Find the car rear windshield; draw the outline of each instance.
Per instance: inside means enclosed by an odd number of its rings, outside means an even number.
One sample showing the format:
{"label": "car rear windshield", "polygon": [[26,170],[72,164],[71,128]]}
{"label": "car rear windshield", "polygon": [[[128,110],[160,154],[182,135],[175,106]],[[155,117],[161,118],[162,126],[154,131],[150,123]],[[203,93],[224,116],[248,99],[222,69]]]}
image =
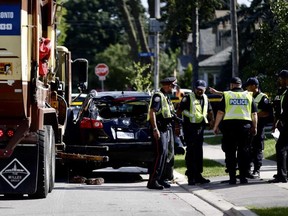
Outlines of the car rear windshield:
{"label": "car rear windshield", "polygon": [[98,106],[99,111],[99,115],[103,118],[110,118],[129,117],[137,117],[145,115],[147,115],[148,109],[148,103],[143,101],[138,101],[136,102],[121,103],[113,104],[103,104],[100,106]]}

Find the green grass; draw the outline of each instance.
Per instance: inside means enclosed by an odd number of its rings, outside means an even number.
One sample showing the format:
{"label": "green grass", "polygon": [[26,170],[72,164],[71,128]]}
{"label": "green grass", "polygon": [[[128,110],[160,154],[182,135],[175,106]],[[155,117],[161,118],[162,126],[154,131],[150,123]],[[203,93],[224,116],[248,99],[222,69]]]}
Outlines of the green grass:
{"label": "green grass", "polygon": [[267,135],[264,143],[264,158],[267,159],[276,161],[276,153],[275,146],[276,142],[274,138],[270,135]]}
{"label": "green grass", "polygon": [[272,208],[250,208],[250,210],[251,210],[257,214],[257,215],[262,216],[287,216],[288,214],[288,207],[276,207]]}
{"label": "green grass", "polygon": [[[228,174],[226,173],[225,172],[225,166],[215,161],[207,159],[204,159],[203,164],[203,173],[202,173],[204,177],[208,177],[223,176]],[[276,160],[275,147],[275,141],[272,137],[271,135],[267,135],[265,140],[264,157],[267,159],[272,160]],[[183,155],[175,155],[175,158],[174,169],[178,172],[184,175],[186,170],[185,160],[185,156]],[[205,143],[213,145],[220,144],[222,136],[216,136],[214,137],[203,138]]]}
{"label": "green grass", "polygon": [[204,142],[209,144],[212,145],[216,145],[221,143],[222,136],[217,136],[213,137],[204,137]]}
{"label": "green grass", "polygon": [[[275,146],[276,142],[272,136],[273,135],[267,134],[266,137],[264,145],[264,158],[267,159],[276,161],[276,155]],[[221,142],[222,136],[216,136],[214,137],[208,137],[204,138],[204,142],[208,144],[213,145],[221,144]]]}
{"label": "green grass", "polygon": [[[221,164],[217,162],[212,160],[204,159],[203,162],[203,173],[202,173],[204,177],[208,177],[221,176],[227,175],[227,173],[225,173],[225,167]],[[184,175],[185,175],[186,168],[185,161],[185,156],[183,155],[175,155],[174,169],[178,172]]]}

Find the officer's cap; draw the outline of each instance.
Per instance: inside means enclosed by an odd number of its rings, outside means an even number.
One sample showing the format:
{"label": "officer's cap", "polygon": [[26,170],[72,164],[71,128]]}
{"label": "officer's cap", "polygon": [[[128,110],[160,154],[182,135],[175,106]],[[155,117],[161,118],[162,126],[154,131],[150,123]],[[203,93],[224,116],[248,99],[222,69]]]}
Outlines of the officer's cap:
{"label": "officer's cap", "polygon": [[195,88],[198,89],[203,89],[201,90],[205,91],[207,86],[205,81],[203,80],[197,80],[195,84]]}
{"label": "officer's cap", "polygon": [[241,86],[242,82],[241,79],[238,77],[233,77],[230,81],[231,84],[240,84]]}
{"label": "officer's cap", "polygon": [[177,80],[176,77],[167,77],[165,78],[159,82],[163,85],[168,84],[170,84],[176,85]]}
{"label": "officer's cap", "polygon": [[252,85],[254,85],[259,86],[259,82],[257,78],[255,77],[252,77],[248,78],[248,79],[245,84],[246,87]]}
{"label": "officer's cap", "polygon": [[278,75],[278,77],[285,79],[288,79],[288,70],[282,70]]}

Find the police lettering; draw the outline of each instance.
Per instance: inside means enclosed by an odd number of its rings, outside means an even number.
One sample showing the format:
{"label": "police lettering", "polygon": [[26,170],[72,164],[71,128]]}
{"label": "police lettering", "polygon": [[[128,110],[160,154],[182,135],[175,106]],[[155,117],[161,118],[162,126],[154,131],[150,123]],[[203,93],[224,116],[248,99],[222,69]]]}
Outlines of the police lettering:
{"label": "police lettering", "polygon": [[232,105],[247,105],[248,104],[248,100],[246,99],[231,99],[229,101],[231,106]]}

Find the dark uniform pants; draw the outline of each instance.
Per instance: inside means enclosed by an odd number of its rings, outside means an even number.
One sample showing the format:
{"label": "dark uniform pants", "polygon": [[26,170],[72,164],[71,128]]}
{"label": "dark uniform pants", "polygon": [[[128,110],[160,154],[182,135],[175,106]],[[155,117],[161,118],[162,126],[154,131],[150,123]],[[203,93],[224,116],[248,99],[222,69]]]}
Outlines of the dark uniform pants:
{"label": "dark uniform pants", "polygon": [[223,125],[223,131],[222,148],[225,153],[225,159],[227,170],[231,178],[235,178],[237,165],[238,163],[239,172],[241,177],[245,178],[245,176],[250,167],[250,158],[249,154],[250,144],[250,132],[251,124],[238,124],[234,122],[226,123],[226,125],[224,120]]}
{"label": "dark uniform pants", "polygon": [[166,131],[160,131],[160,138],[159,140],[155,140],[153,136],[152,142],[154,147],[154,151],[155,155],[154,160],[152,166],[149,170],[149,180],[148,184],[153,184],[153,182],[158,181],[165,180],[161,178],[167,161],[168,153],[168,144],[170,137],[169,139],[169,134],[168,130]]}
{"label": "dark uniform pants", "polygon": [[204,128],[203,124],[198,124],[194,123],[196,124],[188,124],[183,126],[184,138],[186,145],[186,153],[185,160],[187,169],[186,171],[186,175],[188,179],[192,179],[199,178],[200,177],[202,172],[203,172],[203,138]]}
{"label": "dark uniform pants", "polygon": [[251,149],[251,161],[254,165],[254,170],[257,171],[257,170],[259,171],[262,165],[263,155],[264,145],[265,133],[265,129],[264,131],[265,124],[260,121],[259,120],[257,127],[257,135],[253,137]]}
{"label": "dark uniform pants", "polygon": [[283,179],[285,179],[287,176],[287,161],[288,143],[288,126],[287,126],[280,129],[280,135],[278,140],[276,144],[276,149],[277,167],[277,174],[278,178]]}

